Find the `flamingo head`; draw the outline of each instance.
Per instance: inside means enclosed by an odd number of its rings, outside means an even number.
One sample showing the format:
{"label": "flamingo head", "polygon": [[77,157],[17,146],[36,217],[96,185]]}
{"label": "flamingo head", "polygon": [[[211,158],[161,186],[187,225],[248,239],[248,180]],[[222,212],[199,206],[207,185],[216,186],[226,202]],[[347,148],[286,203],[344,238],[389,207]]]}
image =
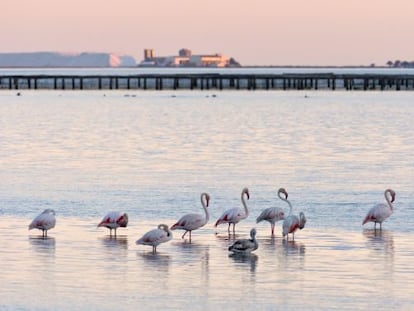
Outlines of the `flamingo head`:
{"label": "flamingo head", "polygon": [[248,201],[250,198],[250,196],[248,188],[244,188],[242,192],[242,193],[246,194]]}
{"label": "flamingo head", "polygon": [[391,202],[394,202],[395,201],[395,197],[396,195],[395,191],[394,191],[390,189],[389,191],[391,195]]}
{"label": "flamingo head", "polygon": [[288,194],[286,190],[284,189],[286,188],[281,188],[277,191],[280,193],[283,193],[285,195],[285,199],[288,199]]}
{"label": "flamingo head", "polygon": [[210,195],[206,193],[204,193],[206,201],[206,207],[210,206],[209,205],[210,197]]}
{"label": "flamingo head", "polygon": [[118,223],[120,227],[127,227],[128,221],[128,215],[129,214],[125,213],[118,219]]}
{"label": "flamingo head", "polygon": [[299,217],[299,229],[301,229],[302,230],[305,226],[307,220],[303,212],[300,212]]}

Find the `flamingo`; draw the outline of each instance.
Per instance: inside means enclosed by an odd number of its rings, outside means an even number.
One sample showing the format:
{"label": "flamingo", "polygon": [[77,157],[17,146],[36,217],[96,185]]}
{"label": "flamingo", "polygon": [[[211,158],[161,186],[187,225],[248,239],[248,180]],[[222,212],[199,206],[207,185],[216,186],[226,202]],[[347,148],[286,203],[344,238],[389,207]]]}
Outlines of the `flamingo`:
{"label": "flamingo", "polygon": [[36,228],[40,230],[42,230],[42,237],[47,237],[47,231],[50,229],[54,228],[56,223],[55,212],[53,209],[45,209],[42,213],[35,217],[28,227],[29,230]]}
{"label": "flamingo", "polygon": [[[256,224],[262,221],[268,221],[271,225],[271,235],[274,236],[274,232],[275,222],[285,219],[284,210],[278,207],[270,207],[262,211],[262,212],[256,220]],[[278,197],[283,201],[287,202],[288,195],[287,191],[283,188],[278,189]],[[284,198],[280,195],[284,193]]]}
{"label": "flamingo", "polygon": [[156,249],[159,244],[167,242],[171,240],[172,238],[172,232],[170,231],[168,226],[164,224],[160,224],[157,229],[154,229],[144,234],[141,238],[136,241],[136,244],[149,245],[153,247],[153,253],[156,253]]}
{"label": "flamingo", "polygon": [[288,203],[290,210],[289,208],[289,213],[288,217],[284,220],[283,225],[283,229],[282,233],[284,238],[285,237],[285,235],[288,240],[288,234],[292,232],[293,238],[294,241],[294,235],[295,231],[299,228],[301,230],[304,228],[307,220],[303,212],[299,212],[299,217],[295,215],[292,215],[292,210],[293,208],[289,200],[286,199],[285,201]]}
{"label": "flamingo", "polygon": [[362,224],[363,225],[368,222],[374,222],[374,228],[376,231],[376,224],[379,223],[380,225],[380,231],[382,228],[382,222],[386,220],[393,212],[393,207],[392,203],[394,202],[396,194],[392,189],[386,189],[384,193],[384,195],[388,205],[381,203],[376,205],[369,210]]}
{"label": "flamingo", "polygon": [[230,225],[233,224],[233,233],[235,233],[235,225],[240,221],[248,217],[249,213],[246,202],[244,196],[245,194],[248,200],[250,197],[248,188],[244,188],[241,193],[241,200],[244,207],[244,212],[239,208],[233,208],[226,211],[222,214],[220,218],[216,221],[215,226],[216,228],[219,224],[224,223],[228,223],[228,231],[230,234]]}
{"label": "flamingo", "polygon": [[258,243],[256,239],[256,229],[252,228],[250,232],[250,239],[240,239],[235,241],[228,249],[230,251],[234,253],[241,254],[246,254],[250,253],[258,248]]}
{"label": "flamingo", "polygon": [[116,211],[111,211],[113,212],[108,212],[102,219],[100,223],[96,226],[99,227],[105,227],[109,229],[110,229],[110,236],[112,236],[112,229],[114,229],[115,233],[115,238],[116,236],[116,231],[118,227],[127,227],[128,221],[128,217],[127,213],[118,212]]}
{"label": "flamingo", "polygon": [[202,193],[200,197],[201,203],[203,208],[205,212],[205,216],[198,214],[187,214],[181,217],[178,222],[171,226],[171,230],[181,229],[186,231],[182,236],[183,240],[188,231],[189,233],[189,240],[191,244],[191,232],[202,227],[207,223],[209,219],[209,215],[207,207],[209,206],[210,196],[206,193]]}

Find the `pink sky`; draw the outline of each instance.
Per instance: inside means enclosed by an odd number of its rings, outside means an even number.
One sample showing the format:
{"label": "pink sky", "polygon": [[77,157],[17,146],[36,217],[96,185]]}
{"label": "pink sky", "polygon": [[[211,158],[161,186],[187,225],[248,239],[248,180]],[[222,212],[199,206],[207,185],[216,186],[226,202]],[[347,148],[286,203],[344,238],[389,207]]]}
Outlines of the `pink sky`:
{"label": "pink sky", "polygon": [[132,55],[140,62],[144,48],[154,48],[157,55],[175,55],[180,48],[189,48],[196,54],[221,53],[235,58],[244,65],[368,65],[372,63],[383,65],[389,60],[403,60],[414,61],[414,0],[253,0],[248,1],[242,0],[119,0],[110,2],[101,0],[2,0],[0,8],[0,52],[52,51],[67,52],[112,52]]}

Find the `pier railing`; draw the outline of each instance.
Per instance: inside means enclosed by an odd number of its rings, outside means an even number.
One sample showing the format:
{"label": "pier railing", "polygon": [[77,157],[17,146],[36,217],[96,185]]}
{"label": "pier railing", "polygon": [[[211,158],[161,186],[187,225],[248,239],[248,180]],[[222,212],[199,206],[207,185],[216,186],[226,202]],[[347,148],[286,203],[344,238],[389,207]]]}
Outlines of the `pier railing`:
{"label": "pier railing", "polygon": [[88,90],[194,90],[317,90],[405,90],[414,90],[414,75],[382,74],[336,74],[332,73],[268,74],[223,74],[219,73],[207,74],[181,74],[149,74],[125,75],[0,75],[0,89],[18,90],[23,89]]}

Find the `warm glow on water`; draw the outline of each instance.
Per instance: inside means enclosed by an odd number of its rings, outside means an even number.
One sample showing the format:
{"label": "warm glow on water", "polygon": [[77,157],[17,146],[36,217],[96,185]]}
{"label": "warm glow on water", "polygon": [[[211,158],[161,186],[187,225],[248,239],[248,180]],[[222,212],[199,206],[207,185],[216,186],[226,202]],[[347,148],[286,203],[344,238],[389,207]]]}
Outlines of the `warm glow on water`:
{"label": "warm glow on water", "polygon": [[[3,271],[0,286],[0,309],[13,310],[183,310],[308,310],[312,309],[367,310],[410,309],[414,303],[413,236],[414,184],[414,92],[219,92],[169,92],[117,92],[24,91],[19,97],[12,91],[1,91],[0,96],[0,245]],[[185,213],[202,213],[199,196],[203,191],[210,194],[210,221],[204,228],[193,233],[193,244],[181,240],[182,232],[175,231],[173,240],[158,247],[158,254],[152,255],[150,247],[134,244],[144,233],[162,223],[172,225]],[[256,226],[259,248],[251,257],[230,257],[227,249],[230,243],[225,224],[214,230],[213,224],[226,208],[241,207],[240,192],[245,187],[249,188],[249,217],[237,226],[237,237],[247,238],[251,228]],[[276,237],[271,239],[269,223],[254,223],[262,209],[273,206],[288,207],[276,197],[279,186],[286,188],[295,213],[305,212],[307,220],[305,229],[296,233],[295,243],[281,240],[281,222],[276,225]],[[376,203],[385,203],[383,192],[387,188],[395,189],[394,213],[383,224],[383,230],[375,232],[372,224],[360,225],[368,210]],[[95,227],[106,212],[111,210],[127,211],[130,221],[128,228],[119,229],[117,239],[109,238],[107,229]],[[46,239],[39,238],[40,232],[26,230],[30,220],[47,207],[56,210],[57,224]]]}

